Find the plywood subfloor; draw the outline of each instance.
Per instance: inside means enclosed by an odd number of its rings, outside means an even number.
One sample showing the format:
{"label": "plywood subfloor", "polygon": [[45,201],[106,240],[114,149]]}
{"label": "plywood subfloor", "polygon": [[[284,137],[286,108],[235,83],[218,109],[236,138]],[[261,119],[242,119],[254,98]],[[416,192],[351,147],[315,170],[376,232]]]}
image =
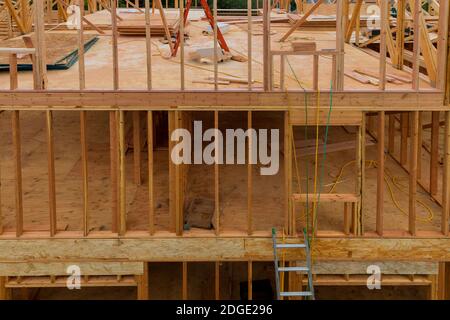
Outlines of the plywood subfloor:
{"label": "plywood subfloor", "polygon": [[[147,89],[146,70],[146,52],[145,37],[124,36],[118,38],[119,68],[119,88],[124,89]],[[213,85],[193,82],[213,76],[213,65],[190,60],[189,53],[199,47],[213,47],[213,37],[202,35],[208,23],[199,19],[203,11],[193,10],[190,16],[191,21],[187,29],[190,36],[186,43],[185,50],[186,56],[185,67],[186,89],[213,89]],[[85,55],[87,89],[113,89],[113,80],[112,38],[109,30]],[[154,89],[180,89],[180,57],[169,58],[169,46],[158,40],[163,38],[152,37],[152,84]],[[335,49],[335,31],[295,31],[286,43],[277,42],[290,27],[288,23],[273,23],[271,41],[273,50],[290,50],[290,40],[316,41],[318,49]],[[290,56],[286,68],[286,85],[288,89],[297,90],[303,88],[312,88],[313,71],[312,66],[312,57]],[[263,71],[263,50],[262,23],[254,23],[252,37],[252,70],[255,89],[262,89]],[[379,60],[363,51],[347,44],[345,50],[345,70],[349,72],[356,68],[364,68],[378,73]],[[78,89],[78,67],[74,66],[68,70],[60,71],[52,71],[48,73],[48,89]],[[225,37],[233,55],[247,56],[247,25],[231,25]],[[230,60],[219,64],[219,76],[232,76],[247,79],[247,63]],[[319,84],[322,90],[330,89],[331,73],[331,57],[322,56],[320,60]],[[345,89],[378,89],[372,85],[362,84],[345,76]],[[19,88],[32,88],[31,72],[19,72]],[[274,82],[276,88],[279,83],[279,58],[274,57]],[[411,76],[407,71],[400,71],[388,66],[388,72],[405,77]],[[388,84],[387,89],[410,89],[410,84]],[[0,74],[0,88],[8,88],[8,74]],[[246,84],[220,85],[221,88],[247,88]],[[429,88],[428,84],[422,80],[421,88]],[[94,31],[86,31],[86,34],[98,34]],[[95,22],[96,17],[92,16],[91,21]],[[61,31],[50,31],[57,33]]]}

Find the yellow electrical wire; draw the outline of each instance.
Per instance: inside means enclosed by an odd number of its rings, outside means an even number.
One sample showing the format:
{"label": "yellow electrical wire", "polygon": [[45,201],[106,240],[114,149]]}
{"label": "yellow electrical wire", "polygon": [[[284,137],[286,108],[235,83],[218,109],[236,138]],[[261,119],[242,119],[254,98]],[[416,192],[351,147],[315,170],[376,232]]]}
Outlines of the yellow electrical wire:
{"label": "yellow electrical wire", "polygon": [[[408,194],[404,189],[405,187],[397,182],[396,182],[399,178],[391,175],[388,169],[385,169],[384,176],[384,180],[388,188],[391,200],[397,209],[405,215],[409,215],[407,211],[401,207],[396,198],[392,185],[394,185],[399,191],[403,193]],[[416,198],[416,202],[428,212],[427,218],[423,218],[417,217],[416,220],[418,221],[431,223],[434,217],[434,213],[432,209],[422,201]],[[330,188],[329,193],[333,193],[338,183],[340,182],[344,172],[345,168],[352,164],[356,162],[356,159],[348,162],[342,166],[337,177]],[[377,161],[373,160],[366,160],[367,165],[364,169],[368,169],[373,167],[377,167]]]}

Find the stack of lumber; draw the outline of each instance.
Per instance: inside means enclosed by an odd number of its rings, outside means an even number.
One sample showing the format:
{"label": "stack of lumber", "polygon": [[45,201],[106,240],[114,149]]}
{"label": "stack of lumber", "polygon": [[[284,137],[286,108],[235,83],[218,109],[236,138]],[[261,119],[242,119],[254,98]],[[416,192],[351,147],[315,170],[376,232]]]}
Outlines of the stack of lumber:
{"label": "stack of lumber", "polygon": [[[145,14],[134,14],[125,16],[123,20],[119,22],[117,27],[120,35],[133,36],[145,36],[146,32]],[[158,37],[165,36],[165,31],[160,14],[151,14],[150,19],[151,36],[156,36]],[[177,33],[179,24],[178,14],[169,14],[171,13],[165,15],[169,31],[172,35]]]}
{"label": "stack of lumber", "polygon": [[[333,15],[328,16],[322,15],[311,15],[307,20],[307,21],[302,24],[301,28],[310,28],[326,30],[330,30],[335,29],[336,25],[336,17]],[[298,20],[302,18],[302,15],[292,14],[287,14],[287,17],[291,25],[294,25]],[[367,17],[361,16],[361,27],[367,27]]]}

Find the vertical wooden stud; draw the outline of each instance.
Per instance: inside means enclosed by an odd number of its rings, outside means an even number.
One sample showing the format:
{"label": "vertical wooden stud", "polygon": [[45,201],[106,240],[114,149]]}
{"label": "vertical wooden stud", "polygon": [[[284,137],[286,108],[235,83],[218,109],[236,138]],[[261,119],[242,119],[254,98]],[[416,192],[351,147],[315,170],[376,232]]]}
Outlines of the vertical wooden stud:
{"label": "vertical wooden stud", "polygon": [[384,141],[385,117],[385,113],[382,111],[378,113],[378,148],[377,152],[378,154],[377,159],[378,163],[377,174],[377,205],[376,228],[377,232],[381,237],[383,234],[383,227],[384,205]]}
{"label": "vertical wooden stud", "polygon": [[141,140],[140,133],[141,135],[140,116],[140,111],[132,111],[133,121],[133,145],[134,167],[134,181],[136,185],[141,185],[141,166],[142,162],[141,155]]}
{"label": "vertical wooden stud", "polygon": [[147,111],[147,130],[148,164],[148,185],[149,191],[148,189],[149,199],[149,231],[150,235],[153,235],[155,231],[154,210],[155,210],[154,185],[154,164],[153,141],[154,140],[153,133],[153,115],[152,111]]}
{"label": "vertical wooden stud", "polygon": [[411,134],[410,149],[409,172],[409,231],[412,236],[416,236],[416,216],[417,184],[417,164],[418,142],[418,130],[419,132],[418,123],[418,111],[414,111],[411,115]]}
{"label": "vertical wooden stud", "polygon": [[124,111],[120,110],[119,113],[119,217],[120,223],[119,234],[124,235],[126,231],[126,183],[125,160],[125,118]]}
{"label": "vertical wooden stud", "polygon": [[[252,176],[253,164],[252,166],[253,160],[253,156],[252,152],[253,148],[252,134],[249,134],[248,139],[248,152],[247,175],[247,184],[248,182],[247,189],[247,225],[248,235],[251,235],[253,232],[253,212],[252,208],[253,198],[253,181]],[[247,112],[248,127],[249,133],[252,128],[252,111]]]}
{"label": "vertical wooden stud", "polygon": [[46,112],[47,136],[47,147],[48,169],[48,182],[49,202],[49,206],[50,236],[52,237],[56,234],[57,230],[56,205],[56,196],[55,173],[55,166],[54,145],[53,122],[53,114],[50,110]]}
{"label": "vertical wooden stud", "polygon": [[442,208],[441,227],[442,233],[447,237],[449,233],[449,223],[450,201],[450,140],[450,112],[446,110],[445,115],[445,124],[444,147],[444,155],[443,178],[443,187]]}

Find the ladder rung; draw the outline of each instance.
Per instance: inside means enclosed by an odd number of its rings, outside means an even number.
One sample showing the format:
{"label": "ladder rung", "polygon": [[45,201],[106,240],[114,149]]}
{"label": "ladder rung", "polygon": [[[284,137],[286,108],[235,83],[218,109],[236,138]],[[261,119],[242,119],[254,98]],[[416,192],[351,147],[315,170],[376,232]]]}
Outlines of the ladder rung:
{"label": "ladder rung", "polygon": [[280,292],[280,296],[284,297],[297,296],[297,297],[300,296],[304,297],[308,296],[312,296],[312,292],[308,291],[304,291],[300,292]]}
{"label": "ladder rung", "polygon": [[278,268],[279,272],[289,272],[300,271],[304,272],[309,271],[309,268],[307,267],[280,267]]}
{"label": "ladder rung", "polygon": [[276,247],[279,248],[306,248],[306,245],[304,244],[277,244]]}

